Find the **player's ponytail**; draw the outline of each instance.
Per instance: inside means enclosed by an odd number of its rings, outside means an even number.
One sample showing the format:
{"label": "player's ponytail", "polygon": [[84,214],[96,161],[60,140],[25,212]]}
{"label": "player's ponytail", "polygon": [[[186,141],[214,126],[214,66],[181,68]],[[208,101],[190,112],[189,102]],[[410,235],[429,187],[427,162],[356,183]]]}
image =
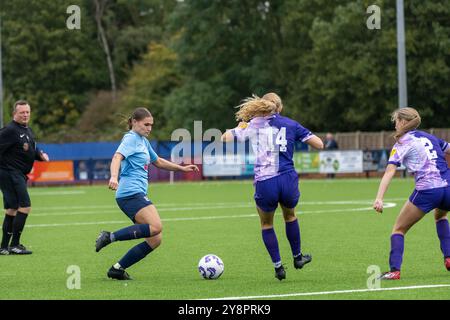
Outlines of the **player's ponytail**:
{"label": "player's ponytail", "polygon": [[152,115],[148,109],[144,107],[139,107],[134,110],[132,114],[127,120],[128,130],[132,130],[133,120],[140,121],[148,117],[152,117]]}
{"label": "player's ponytail", "polygon": [[277,113],[279,113],[282,111],[283,107],[282,101],[281,98],[275,93],[271,92],[266,94],[261,98],[272,102],[276,105],[277,109]]}
{"label": "player's ponytail", "polygon": [[421,118],[418,112],[413,108],[408,107],[404,107],[399,109],[392,113],[391,119],[393,123],[397,120],[404,120],[406,121],[404,125],[397,129],[393,137],[397,141],[406,133],[413,130],[417,129],[421,123]]}
{"label": "player's ponytail", "polygon": [[240,109],[236,113],[236,121],[242,121],[247,122],[255,117],[262,116],[267,116],[273,114],[277,112],[277,108],[276,104],[268,100],[260,98],[254,94],[253,96],[242,101],[243,103],[236,107]]}

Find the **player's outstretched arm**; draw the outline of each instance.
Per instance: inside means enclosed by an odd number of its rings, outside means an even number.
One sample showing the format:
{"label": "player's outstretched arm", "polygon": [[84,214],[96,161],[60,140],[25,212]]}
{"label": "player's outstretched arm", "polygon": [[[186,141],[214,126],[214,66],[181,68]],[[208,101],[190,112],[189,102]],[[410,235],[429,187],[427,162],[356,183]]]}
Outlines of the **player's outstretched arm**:
{"label": "player's outstretched arm", "polygon": [[182,166],[169,161],[162,158],[158,157],[158,159],[152,163],[158,168],[163,169],[171,171],[176,171],[191,172],[193,171],[198,172],[199,170],[197,166],[195,165],[188,165]]}
{"label": "player's outstretched arm", "polygon": [[385,172],[379,186],[378,192],[376,198],[374,202],[373,207],[377,212],[382,213],[383,211],[383,201],[384,195],[388,188],[390,183],[396,172],[397,166],[393,164],[389,164],[386,168]]}
{"label": "player's outstretched arm", "polygon": [[323,141],[318,137],[316,135],[312,135],[309,139],[305,141],[307,144],[316,149],[323,149],[324,147]]}
{"label": "player's outstretched arm", "polygon": [[120,153],[116,152],[113,157],[111,162],[110,171],[111,177],[108,185],[110,189],[115,190],[117,190],[118,186],[118,179],[121,162],[124,158],[124,156]]}

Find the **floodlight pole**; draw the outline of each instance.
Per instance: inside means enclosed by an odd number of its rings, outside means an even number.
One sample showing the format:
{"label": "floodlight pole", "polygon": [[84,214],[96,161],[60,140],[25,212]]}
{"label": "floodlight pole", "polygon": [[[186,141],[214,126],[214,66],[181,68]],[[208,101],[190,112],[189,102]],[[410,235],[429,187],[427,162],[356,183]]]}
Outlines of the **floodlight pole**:
{"label": "floodlight pole", "polygon": [[404,0],[397,0],[397,32],[398,70],[398,84],[399,108],[406,107],[408,106],[407,97],[407,78],[406,65],[405,42],[405,34],[404,11]]}

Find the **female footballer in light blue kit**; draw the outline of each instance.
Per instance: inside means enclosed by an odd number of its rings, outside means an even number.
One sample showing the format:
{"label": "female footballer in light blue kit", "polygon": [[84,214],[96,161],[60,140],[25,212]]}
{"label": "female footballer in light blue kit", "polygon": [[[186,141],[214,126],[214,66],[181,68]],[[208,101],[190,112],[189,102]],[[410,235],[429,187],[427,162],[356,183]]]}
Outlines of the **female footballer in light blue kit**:
{"label": "female footballer in light blue kit", "polygon": [[440,241],[441,250],[444,257],[444,265],[450,272],[450,229],[446,213],[450,210],[450,170],[445,158],[445,154],[450,154],[450,147],[448,143],[430,134],[415,129],[421,124],[420,114],[414,108],[401,108],[393,113],[392,119],[395,123],[396,132],[395,136],[396,142],[393,148],[373,206],[376,211],[381,213],[383,209],[383,198],[391,180],[394,176],[397,168],[402,163],[415,176],[415,189],[401,210],[393,229],[391,237],[390,266],[390,271],[385,273],[381,276],[381,280],[399,280],[404,250],[404,236],[412,226],[424,217],[426,213],[435,209],[436,230]]}
{"label": "female footballer in light blue kit", "polygon": [[102,248],[115,241],[121,241],[145,238],[145,241],[132,248],[106,273],[109,278],[121,280],[130,280],[131,278],[125,270],[145,257],[160,245],[162,236],[162,223],[156,208],[147,197],[148,179],[148,172],[150,163],[161,169],[189,172],[198,170],[196,165],[181,166],[161,158],[155,153],[146,137],[150,134],[153,124],[153,118],[150,112],[145,108],[137,108],[128,121],[129,132],[125,134],[112,160],[111,167],[111,177],[109,183],[109,188],[116,191],[116,200],[119,207],[135,224],[114,232],[102,231],[96,241],[96,252],[99,252]]}
{"label": "female footballer in light blue kit", "polygon": [[240,141],[250,140],[252,147],[256,156],[255,171],[255,192],[254,197],[261,224],[263,241],[275,267],[275,277],[280,280],[285,279],[286,273],[281,261],[277,237],[273,227],[273,222],[275,211],[280,203],[285,221],[286,234],[289,241],[294,259],[294,267],[299,269],[311,261],[311,256],[301,252],[300,230],[295,211],[300,195],[298,184],[298,177],[293,164],[294,141],[302,141],[318,149],[323,149],[323,141],[308,130],[295,121],[279,114],[282,108],[281,100],[275,93],[269,93],[262,98],[256,97],[246,99],[236,114],[236,119],[242,121],[236,129],[228,130],[222,137],[223,142],[233,141],[235,137]]}

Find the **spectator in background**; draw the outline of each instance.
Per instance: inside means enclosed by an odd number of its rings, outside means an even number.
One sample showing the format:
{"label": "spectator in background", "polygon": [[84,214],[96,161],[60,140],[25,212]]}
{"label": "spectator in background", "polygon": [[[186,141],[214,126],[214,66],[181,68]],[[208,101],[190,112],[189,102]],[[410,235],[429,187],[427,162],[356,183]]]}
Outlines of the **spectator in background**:
{"label": "spectator in background", "polygon": [[[326,135],[324,147],[325,150],[336,150],[339,148],[338,145],[337,141],[334,138],[333,134],[331,133],[327,133]],[[333,173],[328,173],[327,176],[327,178],[335,178],[335,174]]]}
{"label": "spectator in background", "polygon": [[326,135],[324,147],[325,150],[336,150],[339,148],[338,145],[337,141],[334,138],[333,134],[331,133],[327,133]]}

